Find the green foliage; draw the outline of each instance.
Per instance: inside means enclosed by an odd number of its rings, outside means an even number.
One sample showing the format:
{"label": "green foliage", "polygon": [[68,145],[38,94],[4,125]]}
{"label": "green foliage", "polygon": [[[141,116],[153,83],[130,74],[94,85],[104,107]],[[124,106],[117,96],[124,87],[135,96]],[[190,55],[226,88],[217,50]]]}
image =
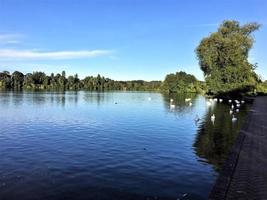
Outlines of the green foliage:
{"label": "green foliage", "polygon": [[5,72],[0,73],[0,88],[11,89],[36,89],[59,90],[78,90],[82,89],[94,91],[119,90],[138,90],[142,91],[149,90],[159,90],[161,85],[161,81],[149,81],[151,82],[141,80],[127,81],[115,81],[111,79],[98,75],[97,77],[89,76],[86,77],[81,81],[76,73],[73,77],[72,75],[67,78],[64,70],[60,75],[59,73],[55,75],[53,73],[49,76],[42,72],[38,72],[28,73],[24,75],[20,72],[16,71],[11,75],[8,71],[3,71]]}
{"label": "green foliage", "polygon": [[181,92],[186,93],[199,93],[203,91],[203,84],[194,77],[193,75],[180,71],[181,72],[177,72],[174,74],[169,74],[166,76],[164,81],[162,85],[162,90],[163,90],[170,93],[177,93]]}
{"label": "green foliage", "polygon": [[251,23],[240,26],[239,22],[235,21],[224,21],[220,26],[217,32],[212,33],[209,37],[203,38],[196,50],[197,55],[201,68],[204,73],[206,82],[210,93],[216,94],[230,92],[234,90],[250,90],[248,92],[255,88],[257,81],[257,76],[254,71],[256,64],[252,64],[248,62],[248,57],[249,51],[252,47],[254,40],[251,34],[255,31],[259,29],[260,25],[256,23]]}
{"label": "green foliage", "polygon": [[259,94],[263,95],[267,95],[267,81],[263,82],[259,82],[257,85],[255,92],[257,92]]}

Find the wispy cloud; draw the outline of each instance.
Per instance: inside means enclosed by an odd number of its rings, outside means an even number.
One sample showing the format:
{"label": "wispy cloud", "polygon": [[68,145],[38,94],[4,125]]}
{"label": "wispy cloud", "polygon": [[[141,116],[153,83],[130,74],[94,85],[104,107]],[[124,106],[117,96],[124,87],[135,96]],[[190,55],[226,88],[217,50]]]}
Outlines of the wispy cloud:
{"label": "wispy cloud", "polygon": [[30,50],[26,50],[6,49],[0,49],[0,59],[3,60],[8,60],[12,59],[21,60],[48,60],[69,59],[90,58],[94,57],[103,56],[111,56],[113,52],[114,51],[106,50],[95,50],[87,51],[89,50],[75,51],[46,51]]}
{"label": "wispy cloud", "polygon": [[0,33],[0,44],[15,44],[20,43],[20,38],[21,40],[22,36],[21,34],[14,34]]}

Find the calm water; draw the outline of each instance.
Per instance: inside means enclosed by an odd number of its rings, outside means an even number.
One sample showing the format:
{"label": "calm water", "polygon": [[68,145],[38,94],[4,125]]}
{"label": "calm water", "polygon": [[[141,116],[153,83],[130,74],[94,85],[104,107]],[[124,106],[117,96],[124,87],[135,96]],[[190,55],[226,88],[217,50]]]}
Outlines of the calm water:
{"label": "calm water", "polygon": [[[229,103],[222,104],[218,103],[210,107],[206,106],[206,99],[202,96],[191,96],[193,105],[189,106],[184,99],[189,96],[169,96],[157,93],[127,92],[109,92],[105,93],[85,92],[0,92],[0,200],[29,200],[106,199],[110,200],[121,199],[206,199],[226,155],[246,114],[248,106],[242,105],[241,110],[237,115],[239,121],[232,123],[229,112]],[[214,112],[216,116],[215,124],[211,122],[210,117]],[[175,108],[170,108],[170,98],[174,98]],[[193,121],[197,114],[201,120],[198,122]]]}

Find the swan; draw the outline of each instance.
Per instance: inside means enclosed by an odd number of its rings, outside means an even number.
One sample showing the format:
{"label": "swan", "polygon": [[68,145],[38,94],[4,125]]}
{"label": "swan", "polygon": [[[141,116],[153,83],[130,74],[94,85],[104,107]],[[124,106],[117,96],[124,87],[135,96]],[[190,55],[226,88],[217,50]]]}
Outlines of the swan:
{"label": "swan", "polygon": [[240,102],[243,104],[246,102],[243,100]]}
{"label": "swan", "polygon": [[174,104],[170,104],[170,108],[173,109],[175,108],[175,105]]}
{"label": "swan", "polygon": [[191,101],[191,98],[187,98],[186,97],[185,102]]}
{"label": "swan", "polygon": [[239,109],[236,109],[236,112],[239,112]]}
{"label": "swan", "polygon": [[215,116],[214,113],[211,117],[211,121],[215,121]]}
{"label": "swan", "polygon": [[234,101],[238,104],[241,103],[237,100]]}
{"label": "swan", "polygon": [[192,103],[190,101],[189,106],[192,106]]}
{"label": "swan", "polygon": [[231,106],[232,110],[234,107],[233,103]]}
{"label": "swan", "polygon": [[233,123],[235,121],[237,121],[237,119],[233,114],[232,119]]}
{"label": "swan", "polygon": [[217,98],[212,99],[216,102],[217,102]]}
{"label": "swan", "polygon": [[240,107],[240,104],[235,105],[238,107]]}
{"label": "swan", "polygon": [[231,103],[232,103],[232,100],[229,99],[228,102]]}
{"label": "swan", "polygon": [[223,99],[219,99],[220,104],[222,101],[223,103]]}
{"label": "swan", "polygon": [[207,106],[211,106],[213,104],[209,101],[206,102]]}
{"label": "swan", "polygon": [[171,98],[170,101],[171,102],[175,101]]}
{"label": "swan", "polygon": [[230,116],[233,112],[234,111],[230,109],[229,114],[230,112]]}

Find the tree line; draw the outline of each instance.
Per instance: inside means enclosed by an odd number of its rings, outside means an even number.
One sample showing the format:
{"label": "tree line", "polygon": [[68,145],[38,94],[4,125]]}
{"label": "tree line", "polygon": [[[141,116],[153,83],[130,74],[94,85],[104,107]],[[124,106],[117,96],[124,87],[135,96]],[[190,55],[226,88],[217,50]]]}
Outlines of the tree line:
{"label": "tree line", "polygon": [[77,74],[66,77],[65,70],[60,73],[48,75],[43,72],[36,72],[24,74],[18,71],[14,71],[12,74],[8,71],[0,72],[0,88],[9,89],[35,89],[58,90],[83,90],[101,91],[108,90],[138,90],[136,91],[145,90],[159,90],[162,83],[161,81],[145,81],[141,80],[125,81],[117,81],[98,75],[96,77],[90,76],[85,77],[84,79],[80,79]]}
{"label": "tree line", "polygon": [[9,89],[34,89],[57,90],[83,90],[100,91],[115,90],[150,91],[156,91],[154,90],[162,91],[170,93],[185,92],[196,93],[204,91],[204,83],[197,80],[194,76],[181,71],[174,74],[168,74],[164,81],[146,81],[142,80],[122,81],[117,81],[98,75],[96,77],[92,76],[87,76],[83,79],[79,79],[78,74],[72,75],[66,77],[66,72],[62,70],[62,73],[47,75],[43,72],[36,72],[24,74],[18,71],[11,73],[7,71],[2,71],[4,72],[0,72],[0,88]]}

